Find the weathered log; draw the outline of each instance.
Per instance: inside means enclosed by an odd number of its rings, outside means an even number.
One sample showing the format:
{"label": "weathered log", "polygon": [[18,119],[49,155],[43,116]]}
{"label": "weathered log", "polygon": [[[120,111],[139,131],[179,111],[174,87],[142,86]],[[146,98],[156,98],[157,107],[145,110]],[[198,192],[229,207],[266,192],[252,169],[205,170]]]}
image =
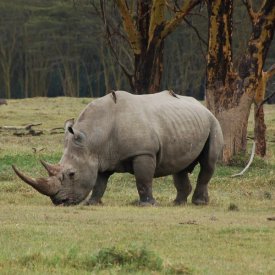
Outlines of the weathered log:
{"label": "weathered log", "polygon": [[13,135],[20,136],[30,135],[34,136],[38,136],[42,134],[43,134],[43,130],[36,130],[31,127],[33,127],[42,125],[42,123],[38,123],[36,124],[28,124],[24,126],[4,126],[0,127],[0,130],[9,131],[13,132]]}
{"label": "weathered log", "polygon": [[57,128],[53,128],[48,132],[52,135],[53,134],[59,134],[64,133],[64,127],[55,127]]}

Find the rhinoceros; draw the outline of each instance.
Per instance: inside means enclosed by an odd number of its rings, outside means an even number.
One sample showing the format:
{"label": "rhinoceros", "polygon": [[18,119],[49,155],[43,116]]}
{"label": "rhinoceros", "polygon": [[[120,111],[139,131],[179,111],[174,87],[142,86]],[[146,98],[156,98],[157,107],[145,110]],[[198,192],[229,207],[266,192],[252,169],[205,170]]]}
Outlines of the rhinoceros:
{"label": "rhinoceros", "polygon": [[175,204],[185,204],[192,189],[188,176],[197,164],[201,165],[195,189],[191,200],[195,205],[207,204],[209,200],[208,193],[208,183],[212,176],[223,145],[223,136],[219,123],[212,113],[198,101],[191,97],[177,95],[169,91],[165,91],[148,95],[134,95],[124,91],[117,91],[93,101],[83,110],[76,121],[68,120],[65,124],[65,132],[64,151],[60,162],[55,165],[41,161],[49,174],[49,178],[40,178],[36,179],[25,175],[13,166],[14,171],[21,179],[41,193],[50,197],[54,205],[73,205],[78,204],[85,200],[87,204],[99,204],[105,191],[109,177],[115,172],[128,172],[135,176],[140,205],[152,205],[156,203],[152,193],[152,178],[172,175],[177,194],[174,200]]}

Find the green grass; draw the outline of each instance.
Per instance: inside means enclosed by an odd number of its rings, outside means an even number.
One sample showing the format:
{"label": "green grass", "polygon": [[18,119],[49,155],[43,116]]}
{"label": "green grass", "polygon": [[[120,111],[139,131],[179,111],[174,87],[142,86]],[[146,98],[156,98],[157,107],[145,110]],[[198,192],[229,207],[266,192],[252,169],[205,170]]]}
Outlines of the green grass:
{"label": "green grass", "polygon": [[[49,199],[32,189],[17,178],[12,171],[11,164],[15,164],[31,176],[47,175],[39,163],[39,159],[44,159],[50,162],[57,162],[62,154],[63,146],[63,134],[50,135],[50,129],[63,126],[65,120],[76,116],[91,99],[59,98],[50,99],[36,98],[35,99],[9,100],[9,106],[0,106],[0,126],[9,125],[22,125],[32,123],[43,123],[37,128],[44,130],[44,135],[33,137],[28,136],[20,137],[15,136],[10,132],[0,131],[0,274],[172,274],[273,274],[275,269],[275,221],[268,221],[266,217],[275,216],[275,159],[274,154],[275,128],[274,123],[275,111],[272,106],[266,106],[268,134],[268,155],[264,160],[257,158],[242,178],[229,177],[243,169],[250,155],[235,158],[230,166],[218,166],[215,174],[209,186],[210,204],[204,207],[197,207],[191,204],[190,197],[186,206],[173,206],[172,202],[175,196],[175,191],[171,177],[156,179],[153,186],[154,195],[158,202],[158,207],[139,208],[135,205],[138,197],[133,176],[125,174],[116,174],[112,176],[103,199],[104,206],[54,207]],[[198,169],[190,177],[194,187]],[[252,135],[253,124],[250,117],[249,135]],[[38,152],[34,153],[32,148],[36,148]]]}

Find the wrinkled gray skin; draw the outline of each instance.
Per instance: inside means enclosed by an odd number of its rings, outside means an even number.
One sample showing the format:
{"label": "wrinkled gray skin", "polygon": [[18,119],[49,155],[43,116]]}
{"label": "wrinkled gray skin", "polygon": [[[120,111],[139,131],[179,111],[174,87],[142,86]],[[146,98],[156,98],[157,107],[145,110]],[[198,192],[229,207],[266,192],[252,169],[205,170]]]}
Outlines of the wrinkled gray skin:
{"label": "wrinkled gray skin", "polygon": [[192,199],[193,204],[208,204],[208,183],[213,174],[215,166],[223,145],[223,139],[220,125],[214,116],[200,103],[193,98],[181,96],[174,97],[167,91],[149,95],[134,95],[121,91],[116,91],[115,98],[110,94],[93,101],[84,109],[74,124],[72,120],[66,122],[65,146],[58,173],[53,176],[56,186],[56,191],[50,196],[54,204],[70,205],[79,203],[85,199],[92,190],[92,194],[87,202],[89,204],[96,204],[101,203],[101,199],[105,191],[108,179],[114,172],[126,172],[134,174],[141,205],[156,204],[152,194],[152,181],[154,177],[173,175],[174,182],[177,192],[175,204],[185,204],[192,189],[188,175],[199,162],[200,169],[195,190]]}

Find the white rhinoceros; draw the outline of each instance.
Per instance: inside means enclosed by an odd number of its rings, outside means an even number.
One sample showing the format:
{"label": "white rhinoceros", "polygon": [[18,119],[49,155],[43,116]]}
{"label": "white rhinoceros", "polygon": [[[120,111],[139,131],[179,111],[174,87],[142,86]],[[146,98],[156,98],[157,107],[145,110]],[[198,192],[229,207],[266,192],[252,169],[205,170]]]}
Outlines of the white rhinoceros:
{"label": "white rhinoceros", "polygon": [[49,178],[42,178],[36,179],[26,176],[13,166],[16,173],[21,179],[43,194],[49,196],[54,204],[72,205],[80,203],[92,192],[87,204],[94,204],[101,203],[101,199],[105,191],[108,179],[114,172],[126,172],[134,174],[141,205],[155,204],[155,200],[152,194],[152,181],[154,177],[172,175],[177,192],[175,203],[180,204],[185,203],[192,189],[188,175],[199,162],[200,168],[197,183],[192,199],[193,204],[207,204],[209,200],[208,195],[208,183],[213,174],[218,158],[223,146],[223,137],[219,123],[212,113],[194,98],[176,95],[168,91],[147,95],[135,95],[122,91],[117,91],[93,101],[84,109],[76,121],[70,120],[65,123],[65,144],[64,153],[58,165],[52,165],[42,161],[49,174]]}

